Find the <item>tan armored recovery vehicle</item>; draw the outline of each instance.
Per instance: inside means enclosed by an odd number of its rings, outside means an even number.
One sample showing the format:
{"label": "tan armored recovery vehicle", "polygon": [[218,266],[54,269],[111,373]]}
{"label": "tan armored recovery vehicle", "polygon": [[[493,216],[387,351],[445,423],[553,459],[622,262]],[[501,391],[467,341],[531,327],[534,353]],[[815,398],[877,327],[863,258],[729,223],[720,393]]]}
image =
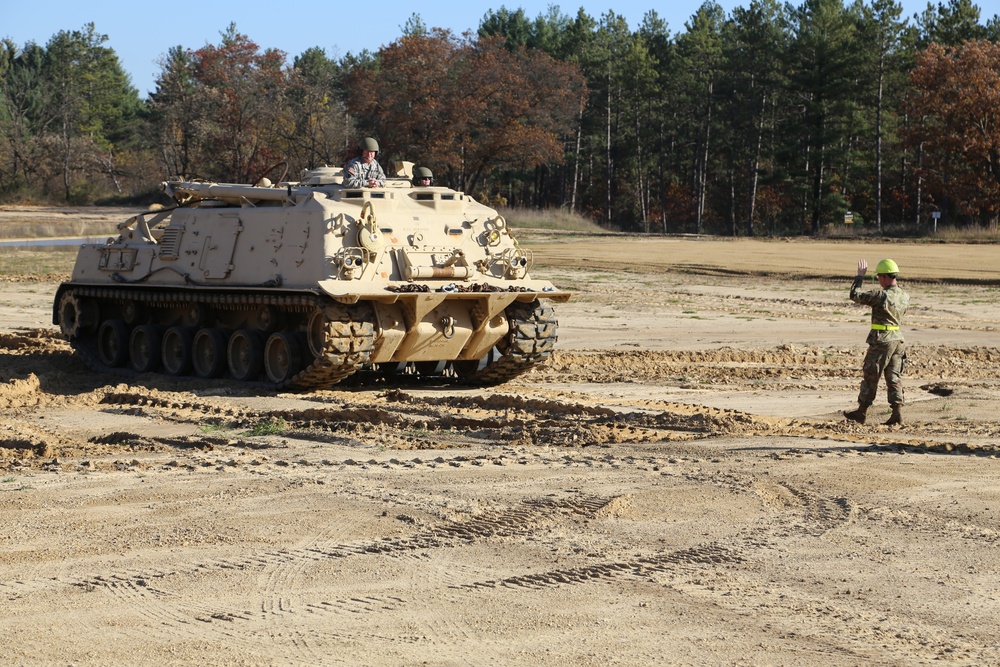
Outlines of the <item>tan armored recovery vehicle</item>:
{"label": "tan armored recovery vehicle", "polygon": [[455,377],[460,382],[481,385],[502,383],[545,361],[555,344],[557,323],[549,301],[566,301],[571,294],[530,276],[532,253],[518,245],[502,216],[463,193],[444,187],[413,187],[407,176],[413,164],[403,162],[396,174],[380,189],[343,187],[340,168],[325,167],[307,171],[300,182],[249,185],[170,181],[161,187],[178,205],[137,215],[118,225],[119,236],[80,248],[71,280],[62,284],[55,295],[53,321],[93,369],[120,373],[164,372],[174,376],[229,377],[239,381],[263,380],[279,387],[304,389],[328,387],[364,368],[388,375],[400,373]]}

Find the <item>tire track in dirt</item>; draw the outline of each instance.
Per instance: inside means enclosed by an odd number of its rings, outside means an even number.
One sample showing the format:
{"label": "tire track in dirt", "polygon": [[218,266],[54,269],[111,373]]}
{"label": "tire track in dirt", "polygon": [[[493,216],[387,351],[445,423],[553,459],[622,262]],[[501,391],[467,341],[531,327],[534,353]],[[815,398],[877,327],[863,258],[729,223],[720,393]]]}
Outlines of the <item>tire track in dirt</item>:
{"label": "tire track in dirt", "polygon": [[865,604],[847,604],[841,599],[815,594],[800,588],[774,587],[767,582],[737,579],[720,582],[714,579],[711,585],[685,585],[680,588],[686,596],[709,600],[714,604],[740,615],[749,615],[766,620],[766,628],[777,637],[794,637],[808,627],[810,644],[821,656],[823,652],[845,655],[851,658],[851,664],[900,664],[912,662],[915,658],[927,661],[958,661],[964,664],[995,664],[1000,655],[995,646],[984,646],[963,635],[929,623],[920,618],[904,616]]}
{"label": "tire track in dirt", "polygon": [[[153,605],[148,616],[177,637],[204,637],[207,632],[225,639],[256,637],[261,641],[291,642],[289,660],[309,660],[333,637],[313,628],[296,631],[298,615],[325,614],[360,616],[375,614],[395,614],[415,602],[400,596],[347,598],[336,600],[302,600],[280,595],[276,606],[262,606],[259,611],[204,608],[165,608],[159,603],[165,594],[142,579],[144,573],[124,573],[120,578],[90,581],[82,585],[105,585],[134,605]],[[661,584],[676,585],[687,595],[709,596],[718,603],[738,608],[722,589],[710,591],[689,582],[699,568],[706,567],[717,573],[719,567],[743,567],[760,541],[739,545],[710,544],[626,561],[609,561],[588,566],[514,575],[497,580],[480,580],[447,586],[450,590],[470,592],[501,589],[539,590],[554,587],[606,582],[622,576],[657,579]],[[558,503],[543,499],[504,514],[488,512],[468,522],[444,525],[409,538],[316,548],[308,555],[280,551],[245,561],[220,561],[201,563],[197,569],[202,574],[217,568],[238,570],[294,567],[295,573],[281,578],[284,590],[301,590],[295,584],[305,562],[352,556],[394,556],[403,551],[444,546],[446,542],[461,543],[524,532],[525,516],[537,516],[538,510],[590,517],[608,505],[605,498],[582,498]],[[780,510],[790,506],[801,515],[805,533],[815,537],[849,519],[850,510],[845,498],[826,498],[782,484],[771,487],[770,493],[784,496],[787,500],[777,503]],[[869,614],[845,613],[830,604],[820,605],[818,600],[793,599],[779,603],[783,608],[812,616],[832,629],[857,624],[859,634],[872,634],[866,625],[873,620],[886,621]],[[916,629],[881,640],[906,655],[920,647],[935,646],[939,655],[968,650],[960,644],[929,640],[926,630]],[[760,488],[734,474],[705,474],[677,471],[687,478],[737,488],[751,488],[761,496]],[[443,626],[431,619],[424,626],[439,636],[461,634],[473,642],[476,632],[452,620]],[[270,637],[265,627],[275,615],[283,617],[278,637]],[[213,627],[186,627],[193,620]],[[178,573],[159,573],[164,576],[174,576]]]}
{"label": "tire track in dirt", "polygon": [[787,624],[787,632],[793,634],[803,627],[802,619],[809,619],[807,624],[817,634],[811,638],[817,646],[828,645],[834,650],[842,651],[843,632],[847,632],[858,658],[872,659],[871,646],[878,645],[888,652],[887,661],[904,661],[918,655],[929,660],[965,659],[968,664],[993,664],[999,655],[995,647],[988,647],[918,618],[894,615],[874,606],[857,603],[844,606],[826,596],[817,597],[803,588],[758,589],[763,582],[758,582],[754,574],[763,562],[774,563],[775,554],[791,553],[790,540],[822,538],[830,532],[853,524],[874,522],[924,536],[929,540],[945,537],[977,541],[982,549],[996,543],[1000,534],[984,526],[952,519],[944,520],[899,508],[869,507],[845,496],[830,496],[783,481],[730,471],[723,473],[695,473],[686,475],[736,491],[745,490],[759,498],[773,514],[748,527],[745,536],[734,541],[744,548],[733,548],[746,567],[733,569],[733,577],[713,579],[713,584],[691,586],[689,581],[680,590],[689,595],[710,598],[714,604],[731,609],[742,615],[763,613],[769,619],[798,619]]}
{"label": "tire track in dirt", "polygon": [[[191,640],[199,641],[211,636],[218,640],[228,639],[229,635],[225,632],[218,632],[219,626],[207,627],[213,615],[223,616],[221,612],[206,612],[202,609],[193,611],[185,605],[180,597],[149,584],[154,581],[167,587],[169,575],[161,573],[159,580],[152,580],[140,572],[131,573],[123,571],[108,577],[96,577],[88,581],[74,584],[84,590],[104,589],[115,598],[115,604],[123,606],[143,620],[140,624],[147,630],[129,629],[133,636],[144,641],[157,641],[165,638],[169,641]],[[156,628],[156,632],[150,632],[147,628]]]}
{"label": "tire track in dirt", "polygon": [[985,545],[994,545],[1000,542],[1000,532],[992,528],[973,522],[938,518],[922,512],[914,512],[898,507],[877,506],[858,508],[858,519],[891,527],[918,531],[929,536],[940,537],[955,537]]}
{"label": "tire track in dirt", "polygon": [[[489,509],[463,520],[445,522],[434,528],[407,536],[381,539],[370,541],[267,551],[243,558],[214,559],[168,570],[140,571],[126,570],[106,575],[85,576],[59,581],[63,584],[87,589],[100,588],[128,591],[140,589],[147,590],[151,581],[163,581],[178,575],[205,574],[217,571],[280,570],[291,564],[315,562],[357,556],[390,555],[424,549],[451,548],[462,544],[524,536],[532,533],[540,526],[578,518],[591,518],[615,499],[583,496],[559,499],[543,498],[527,498],[517,505],[498,509]],[[31,586],[13,586],[4,583],[8,594],[15,594],[18,588],[29,590]]]}
{"label": "tire track in dirt", "polygon": [[538,589],[554,586],[578,584],[610,579],[626,574],[647,578],[653,573],[672,571],[676,567],[709,565],[713,566],[742,563],[743,559],[737,554],[737,550],[715,544],[710,544],[661,554],[657,554],[625,562],[608,562],[582,567],[555,570],[532,574],[517,575],[497,580],[486,580],[451,587],[462,590],[491,589],[501,587],[512,588],[516,587]]}
{"label": "tire track in dirt", "polygon": [[830,498],[780,482],[755,480],[750,487],[766,505],[779,510],[791,510],[799,516],[799,520],[788,523],[786,527],[780,529],[783,533],[779,537],[784,537],[795,529],[814,537],[820,537],[827,532],[852,521],[856,509],[845,497]]}
{"label": "tire track in dirt", "polygon": [[[132,611],[147,619],[170,638],[203,640],[213,636],[223,639],[253,635],[284,641],[298,624],[297,615],[344,610],[343,604],[301,599],[304,587],[297,585],[310,565],[327,560],[356,556],[367,557],[396,556],[400,553],[424,549],[455,548],[465,544],[528,536],[541,526],[577,518],[592,518],[615,499],[582,496],[558,499],[530,498],[515,506],[487,511],[462,521],[450,522],[408,537],[384,539],[361,543],[338,544],[268,552],[248,558],[205,561],[169,572],[147,572],[124,570],[114,574],[86,578],[70,583],[85,590],[103,589],[127,603]],[[179,590],[183,581],[229,570],[240,572],[258,571],[268,582],[260,599],[260,612],[208,607],[194,607],[181,603],[172,603],[169,599],[182,593],[164,593],[163,589]],[[298,652],[290,654],[287,659],[307,663],[320,657],[312,648],[314,643],[322,643],[323,631],[302,632],[303,639],[290,645]],[[391,604],[355,604],[348,609],[354,614],[391,611],[408,602],[396,596]],[[248,629],[240,629],[239,624],[248,624]]]}
{"label": "tire track in dirt", "polygon": [[[826,495],[781,481],[761,478],[736,471],[708,473],[697,470],[683,474],[685,478],[718,485],[738,493],[747,492],[757,497],[772,511],[724,547],[729,555],[722,561],[734,563],[727,576],[715,576],[710,584],[699,584],[694,578],[679,578],[676,570],[671,579],[659,581],[689,596],[710,598],[714,604],[732,609],[742,615],[758,615],[764,608],[768,619],[796,618],[797,622],[788,624],[788,632],[794,634],[802,626],[800,618],[809,618],[819,630],[813,639],[819,647],[826,643],[835,651],[842,642],[841,632],[848,632],[859,658],[871,658],[872,641],[891,653],[891,660],[904,660],[908,656],[921,655],[930,660],[968,658],[971,664],[992,664],[998,655],[995,647],[984,647],[969,639],[917,619],[887,614],[881,609],[855,604],[847,608],[826,597],[814,597],[804,590],[784,587],[779,590],[756,590],[760,585],[755,574],[764,562],[773,562],[775,553],[789,553],[789,539],[804,538],[811,540],[857,522],[881,522],[933,538],[939,535],[980,541],[986,545],[994,544],[1000,535],[985,527],[953,520],[944,521],[899,509],[866,507],[847,497]],[[586,581],[594,575],[588,571],[575,578],[556,572],[541,576],[541,582],[529,577],[527,584],[554,585]]]}
{"label": "tire track in dirt", "polygon": [[[301,590],[295,583],[311,562],[342,557],[392,556],[416,550],[485,540],[526,532],[524,516],[551,515],[552,508],[569,515],[593,516],[607,506],[604,498],[586,498],[557,505],[543,499],[504,514],[486,513],[468,522],[443,525],[407,538],[313,548],[308,554],[280,551],[241,561],[215,561],[199,564],[198,574],[233,569],[240,572],[273,568],[289,572],[277,577],[277,603],[270,607],[262,605],[258,611],[185,605],[168,599],[164,591],[175,586],[149,585],[144,572],[124,572],[114,578],[80,583],[85,586],[103,586],[144,611],[168,638],[205,640],[208,635],[219,639],[277,643],[287,648],[289,660],[308,661],[316,658],[335,636],[298,619],[307,615],[334,614],[358,617],[374,614],[400,614],[415,602],[400,595],[371,599],[355,598],[333,601],[301,599],[301,593],[280,595],[278,589]],[[630,561],[612,561],[581,567],[517,574],[497,580],[477,580],[449,585],[449,590],[467,593],[488,590],[542,590],[554,587],[606,582],[622,576],[653,578],[686,594],[709,597],[717,604],[743,608],[724,597],[723,589],[712,590],[690,583],[700,566],[718,574],[718,567],[742,569],[753,563],[760,541],[738,545],[715,544],[649,556]],[[771,490],[788,498],[778,509],[790,508],[802,518],[798,531],[816,537],[849,519],[852,505],[844,498],[826,498],[780,483]],[[780,607],[798,614],[805,613],[833,631],[847,624],[864,635],[867,623],[886,620],[873,614],[844,613],[828,603],[824,612],[820,600],[796,599],[780,602]],[[867,632],[904,656],[930,647],[939,656],[972,651],[974,647],[934,638],[935,628],[915,628],[889,638]],[[704,473],[682,466],[671,472],[689,479],[740,489],[753,488],[752,480],[737,474]],[[423,625],[432,637],[463,635],[468,643],[479,641],[474,628],[433,617]],[[658,465],[665,461],[659,457],[607,456],[597,464],[621,466]],[[566,462],[566,457],[534,457],[553,465]],[[168,582],[179,573],[152,573]],[[595,463],[587,457],[578,457],[576,463]],[[267,630],[281,616],[282,622]],[[491,654],[484,648],[484,659]]]}

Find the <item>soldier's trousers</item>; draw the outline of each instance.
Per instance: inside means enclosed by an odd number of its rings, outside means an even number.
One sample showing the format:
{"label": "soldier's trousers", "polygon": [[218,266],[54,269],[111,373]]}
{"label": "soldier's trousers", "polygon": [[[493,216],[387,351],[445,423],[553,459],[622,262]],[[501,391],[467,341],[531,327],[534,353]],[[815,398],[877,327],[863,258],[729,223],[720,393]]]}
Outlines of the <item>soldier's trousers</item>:
{"label": "soldier's trousers", "polygon": [[863,377],[858,398],[859,405],[867,406],[872,404],[876,398],[880,376],[884,376],[887,385],[888,403],[893,404],[904,404],[904,395],[902,383],[902,375],[905,366],[906,354],[904,341],[890,341],[883,343],[874,343],[870,344],[863,363]]}

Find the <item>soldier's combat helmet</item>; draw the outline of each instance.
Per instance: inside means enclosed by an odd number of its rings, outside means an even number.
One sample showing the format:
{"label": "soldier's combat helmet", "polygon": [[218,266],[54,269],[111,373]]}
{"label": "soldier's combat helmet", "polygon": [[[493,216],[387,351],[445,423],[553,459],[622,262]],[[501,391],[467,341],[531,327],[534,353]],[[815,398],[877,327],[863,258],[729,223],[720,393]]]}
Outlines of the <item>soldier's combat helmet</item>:
{"label": "soldier's combat helmet", "polygon": [[421,179],[425,178],[430,179],[431,183],[433,183],[433,173],[429,168],[420,166],[414,169],[413,176],[413,181],[415,184]]}

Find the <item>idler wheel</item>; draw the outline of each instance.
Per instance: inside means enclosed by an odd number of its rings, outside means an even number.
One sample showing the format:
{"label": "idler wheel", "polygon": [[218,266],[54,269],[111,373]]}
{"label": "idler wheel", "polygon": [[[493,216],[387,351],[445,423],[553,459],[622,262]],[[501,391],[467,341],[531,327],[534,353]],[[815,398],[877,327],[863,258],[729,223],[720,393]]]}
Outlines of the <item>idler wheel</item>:
{"label": "idler wheel", "polygon": [[164,369],[169,375],[182,376],[190,373],[193,365],[193,340],[195,331],[192,327],[175,326],[167,329],[163,336],[161,357]]}
{"label": "idler wheel", "polygon": [[145,323],[134,328],[129,340],[129,355],[132,368],[141,373],[157,371],[161,364],[161,348],[163,333],[160,326]]}
{"label": "idler wheel", "polygon": [[128,359],[129,328],[123,319],[112,319],[102,323],[98,332],[97,341],[97,351],[102,363],[110,367],[120,367],[125,365]]}
{"label": "idler wheel", "polygon": [[193,340],[192,358],[194,371],[197,376],[204,378],[217,378],[222,376],[226,370],[228,363],[227,356],[228,336],[223,330],[216,328],[203,328],[196,333]]}
{"label": "idler wheel", "polygon": [[303,347],[295,333],[291,332],[278,332],[273,334],[268,338],[264,352],[264,367],[268,379],[277,384],[282,384],[288,381],[296,375],[302,367],[303,353]]}
{"label": "idler wheel", "polygon": [[233,333],[229,339],[227,357],[230,373],[234,379],[242,381],[256,380],[262,372],[264,363],[264,338],[258,331],[243,329]]}

